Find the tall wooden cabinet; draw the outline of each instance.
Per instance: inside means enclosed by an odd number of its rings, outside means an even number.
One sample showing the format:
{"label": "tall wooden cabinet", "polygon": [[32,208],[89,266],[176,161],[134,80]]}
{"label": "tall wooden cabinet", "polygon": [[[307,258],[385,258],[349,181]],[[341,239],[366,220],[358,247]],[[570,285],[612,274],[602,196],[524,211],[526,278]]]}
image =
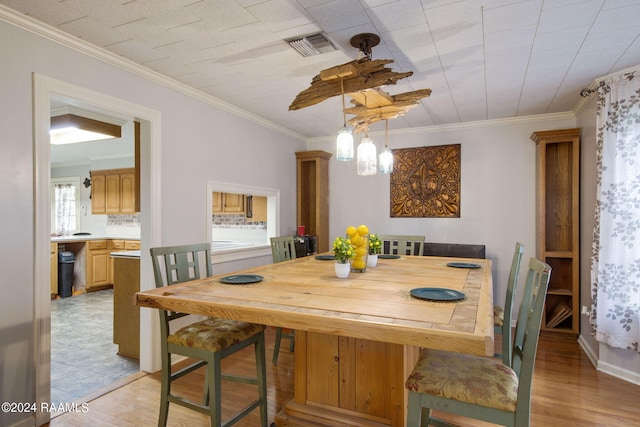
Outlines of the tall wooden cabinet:
{"label": "tall wooden cabinet", "polygon": [[537,144],[536,163],[536,191],[537,195],[536,206],[536,233],[537,257],[550,265],[552,270],[542,323],[543,330],[579,334],[579,225],[580,129],[566,129],[534,132],[530,138]]}
{"label": "tall wooden cabinet", "polygon": [[306,234],[317,236],[318,252],[325,252],[330,249],[329,232],[329,190],[328,163],[332,154],[319,150],[314,151],[296,152],[297,164],[297,225],[304,225]]}

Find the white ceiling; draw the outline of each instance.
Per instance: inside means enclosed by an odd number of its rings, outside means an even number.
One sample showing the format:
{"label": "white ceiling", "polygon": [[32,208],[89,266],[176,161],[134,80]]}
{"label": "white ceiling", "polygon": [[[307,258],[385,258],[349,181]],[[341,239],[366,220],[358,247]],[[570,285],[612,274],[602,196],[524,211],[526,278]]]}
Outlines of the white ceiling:
{"label": "white ceiling", "polygon": [[[340,101],[337,97],[298,111],[288,111],[289,105],[319,71],[355,59],[359,52],[348,43],[353,35],[366,32],[377,33],[383,41],[373,49],[373,59],[393,59],[392,70],[401,72],[412,71],[414,75],[386,88],[391,95],[430,87],[434,92],[405,116],[389,121],[390,130],[570,111],[580,102],[580,90],[591,85],[597,78],[640,64],[640,0],[237,0],[0,0],[2,4],[84,40],[287,128],[307,138],[333,135],[342,124]],[[339,49],[334,52],[303,58],[283,40],[322,31]],[[372,125],[372,131],[384,129],[384,122]]]}

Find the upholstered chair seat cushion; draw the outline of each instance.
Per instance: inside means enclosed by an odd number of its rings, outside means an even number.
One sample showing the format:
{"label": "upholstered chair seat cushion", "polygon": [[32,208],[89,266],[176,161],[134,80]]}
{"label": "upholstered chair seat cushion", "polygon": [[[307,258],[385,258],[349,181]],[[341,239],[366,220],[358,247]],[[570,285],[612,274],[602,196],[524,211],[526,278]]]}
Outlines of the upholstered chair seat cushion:
{"label": "upholstered chair seat cushion", "polygon": [[503,326],[504,322],[504,308],[500,306],[496,306],[494,305],[493,309],[494,325],[499,327]]}
{"label": "upholstered chair seat cushion", "polygon": [[259,333],[264,330],[265,326],[256,324],[225,319],[215,318],[210,318],[186,326],[169,335],[167,339],[168,342],[188,347],[214,352],[220,351]]}
{"label": "upholstered chair seat cushion", "polygon": [[406,387],[411,391],[418,392],[511,412],[515,412],[517,402],[518,378],[515,372],[500,361],[483,357],[450,352],[427,349],[421,352],[419,360],[406,382]]}

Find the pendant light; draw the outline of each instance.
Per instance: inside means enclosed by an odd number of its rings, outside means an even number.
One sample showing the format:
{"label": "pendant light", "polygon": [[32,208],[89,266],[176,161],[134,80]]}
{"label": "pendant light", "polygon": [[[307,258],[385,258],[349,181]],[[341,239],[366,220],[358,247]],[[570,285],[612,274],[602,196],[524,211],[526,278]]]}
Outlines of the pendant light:
{"label": "pendant light", "polygon": [[385,122],[385,146],[383,150],[379,156],[379,172],[383,174],[389,174],[393,172],[393,156],[392,152],[388,146],[388,119]]}
{"label": "pendant light", "polygon": [[365,176],[375,175],[377,168],[377,157],[376,148],[372,140],[369,138],[367,133],[360,143],[357,150],[357,174]]}
{"label": "pendant light", "polygon": [[345,103],[343,82],[342,77],[340,80],[341,86],[343,121],[343,126],[338,133],[336,143],[336,157],[338,161],[349,161],[353,160],[354,149],[353,142],[353,136],[352,129],[346,125]]}

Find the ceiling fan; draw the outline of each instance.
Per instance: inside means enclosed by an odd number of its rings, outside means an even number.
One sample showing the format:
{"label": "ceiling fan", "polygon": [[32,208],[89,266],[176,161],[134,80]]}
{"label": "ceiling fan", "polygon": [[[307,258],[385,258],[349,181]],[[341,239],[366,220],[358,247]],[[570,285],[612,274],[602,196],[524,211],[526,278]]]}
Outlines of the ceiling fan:
{"label": "ceiling fan", "polygon": [[391,95],[381,87],[394,84],[399,80],[411,76],[414,72],[396,72],[384,66],[395,61],[386,59],[378,60],[371,60],[371,48],[379,44],[380,38],[377,34],[363,33],[352,37],[350,41],[351,45],[360,49],[363,57],[350,62],[323,70],[313,78],[310,87],[299,93],[289,107],[289,110],[296,110],[317,104],[331,97],[346,94],[352,98],[351,103],[354,107],[344,108],[343,112],[355,116],[348,121],[349,125],[354,128],[354,133],[361,133],[366,132],[371,124],[379,121],[392,119],[405,114],[411,108],[417,105],[420,99],[430,96],[432,89],[423,89],[395,95]]}

